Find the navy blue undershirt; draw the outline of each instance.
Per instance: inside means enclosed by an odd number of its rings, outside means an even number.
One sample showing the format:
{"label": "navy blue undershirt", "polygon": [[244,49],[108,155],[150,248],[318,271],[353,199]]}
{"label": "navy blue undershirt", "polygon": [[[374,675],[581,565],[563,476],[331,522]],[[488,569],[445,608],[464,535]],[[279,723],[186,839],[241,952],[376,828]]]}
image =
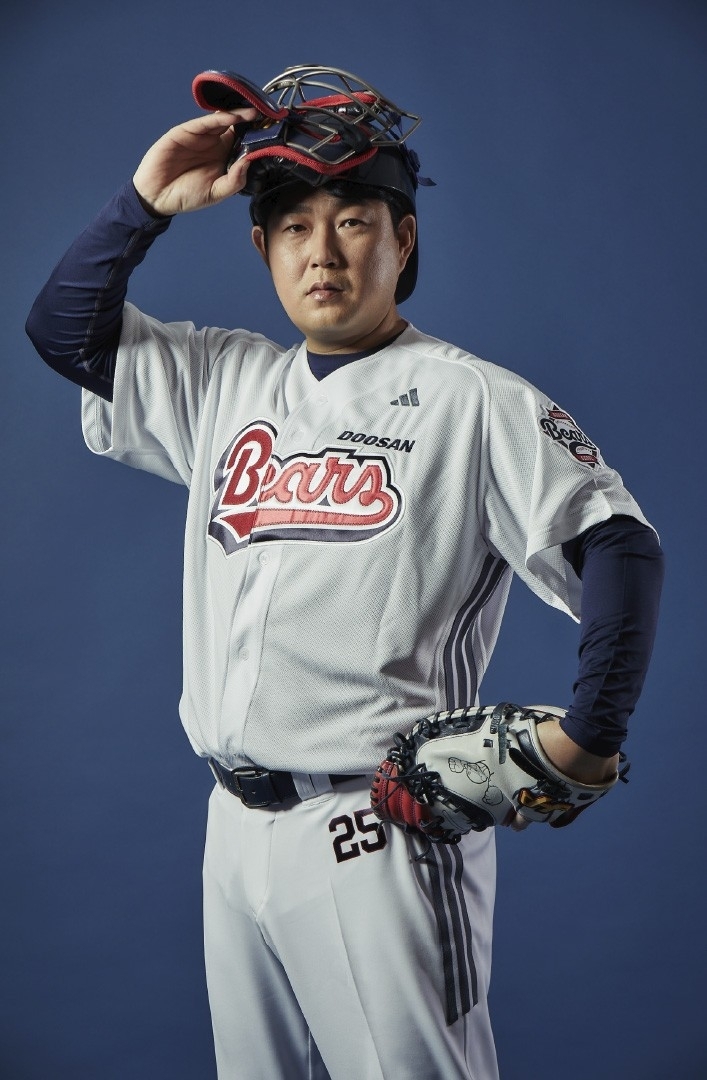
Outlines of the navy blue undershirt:
{"label": "navy blue undershirt", "polygon": [[[580,625],[579,668],[572,701],[561,726],[576,743],[592,753],[607,757],[616,753],[627,735],[627,724],[641,692],[653,645],[663,574],[663,555],[653,531],[631,517],[613,516],[563,545],[563,554],[582,582],[582,612]],[[154,217],[143,208],[131,182],[124,186],[73,243],[40,293],[27,320],[26,330],[41,357],[58,373],[107,400],[112,400],[114,370],[130,273],[143,261],[153,241],[170,226],[171,217]],[[311,369],[319,380],[338,368],[379,350],[375,349],[361,353],[324,355],[307,353]]]}
{"label": "navy blue undershirt", "polygon": [[320,381],[328,375],[345,365],[369,356],[385,348],[398,338],[404,330],[400,330],[373,348],[353,353],[341,354],[323,354],[315,353],[308,349],[307,354],[308,363],[313,375]]}
{"label": "navy blue undershirt", "polygon": [[168,228],[173,218],[152,216],[142,207],[133,184],[129,182],[121,189],[68,249],[35,302],[26,324],[27,333],[44,361],[63,376],[108,400],[112,400],[114,368],[122,325],[123,306],[131,273],[143,260],[154,240]]}

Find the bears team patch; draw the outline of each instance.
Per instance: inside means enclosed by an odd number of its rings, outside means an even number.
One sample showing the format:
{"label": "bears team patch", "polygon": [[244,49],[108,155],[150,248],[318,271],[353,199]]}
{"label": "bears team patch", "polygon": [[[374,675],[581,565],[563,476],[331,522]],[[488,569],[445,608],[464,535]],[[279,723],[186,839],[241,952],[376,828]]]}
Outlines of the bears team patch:
{"label": "bears team patch", "polygon": [[571,415],[551,403],[548,407],[543,407],[539,422],[542,432],[556,443],[565,448],[577,462],[592,469],[601,463],[598,447],[588,438],[575,422]]}
{"label": "bears team patch", "polygon": [[214,493],[208,532],[229,555],[248,543],[267,540],[358,541],[369,539],[389,529],[402,513],[403,496],[393,483],[389,463],[385,457],[361,454],[330,446],[312,454],[299,453],[283,459],[273,453],[277,431],[270,422],[259,420],[242,429],[223,452],[214,471],[213,483]]}

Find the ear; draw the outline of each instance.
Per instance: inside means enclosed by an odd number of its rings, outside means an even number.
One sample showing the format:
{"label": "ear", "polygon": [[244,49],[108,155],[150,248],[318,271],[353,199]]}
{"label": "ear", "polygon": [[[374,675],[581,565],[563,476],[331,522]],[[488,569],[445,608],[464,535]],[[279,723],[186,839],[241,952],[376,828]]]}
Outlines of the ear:
{"label": "ear", "polygon": [[254,226],[252,230],[252,241],[262,258],[269,270],[270,269],[267,248],[267,244],[264,229],[260,226]]}
{"label": "ear", "polygon": [[400,262],[400,272],[402,272],[413,249],[416,236],[416,218],[411,214],[407,214],[401,220],[396,231],[399,246]]}

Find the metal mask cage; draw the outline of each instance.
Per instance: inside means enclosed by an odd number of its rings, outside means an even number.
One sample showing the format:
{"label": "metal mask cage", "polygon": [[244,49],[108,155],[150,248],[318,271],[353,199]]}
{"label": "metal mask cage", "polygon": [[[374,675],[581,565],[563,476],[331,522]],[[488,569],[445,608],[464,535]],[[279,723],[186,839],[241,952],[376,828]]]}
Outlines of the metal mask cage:
{"label": "metal mask cage", "polygon": [[[291,122],[287,124],[286,143],[323,164],[340,163],[362,151],[362,147],[401,146],[421,123],[421,117],[400,108],[371,85],[352,73],[340,69],[311,65],[290,67],[263,87],[263,92],[276,103],[278,109],[288,108]],[[308,136],[305,143],[299,145],[297,135],[300,126]],[[332,144],[336,144],[336,157]]]}

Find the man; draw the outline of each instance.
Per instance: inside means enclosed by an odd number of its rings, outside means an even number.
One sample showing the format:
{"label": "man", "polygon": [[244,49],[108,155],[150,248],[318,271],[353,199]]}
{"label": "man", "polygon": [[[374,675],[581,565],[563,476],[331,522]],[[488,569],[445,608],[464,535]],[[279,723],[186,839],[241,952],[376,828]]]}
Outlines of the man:
{"label": "man", "polygon": [[[652,647],[662,570],[661,551],[640,509],[573,418],[519,377],[419,332],[398,312],[416,284],[418,159],[405,147],[404,112],[345,71],[290,68],[262,91],[233,73],[206,72],[195,81],[195,97],[211,113],[173,128],[149,150],[133,177],[68,251],[37,300],[27,329],[44,359],[84,388],[83,430],[90,449],[189,486],[185,557],[185,666],[181,716],[196,753],[208,758],[218,781],[211,798],[204,867],[206,963],[219,1075],[224,1078],[491,1080],[498,1075],[487,1006],[494,892],[493,830],[471,833],[449,848],[376,820],[368,801],[372,775],[397,733],[431,712],[473,704],[496,639],[513,571],[544,600],[578,617],[581,609],[580,669],[571,705],[561,720],[543,724],[542,749],[563,773],[590,786],[615,777],[626,724],[639,695]],[[160,324],[124,302],[129,273],[176,214],[209,206],[241,191],[251,195],[252,239],[304,344],[287,351],[254,333]]]}

